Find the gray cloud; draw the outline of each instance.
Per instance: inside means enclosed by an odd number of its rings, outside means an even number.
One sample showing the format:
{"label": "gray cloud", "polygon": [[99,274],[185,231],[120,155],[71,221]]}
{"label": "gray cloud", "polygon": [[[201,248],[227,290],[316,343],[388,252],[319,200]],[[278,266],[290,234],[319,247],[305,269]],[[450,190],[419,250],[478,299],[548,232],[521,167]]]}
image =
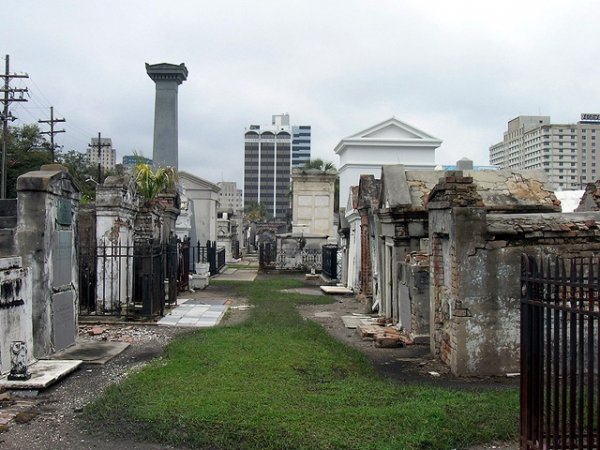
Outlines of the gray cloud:
{"label": "gray cloud", "polygon": [[24,123],[43,117],[50,104],[67,119],[67,133],[59,138],[66,148],[82,150],[98,130],[111,139],[121,155],[136,149],[151,156],[154,86],[145,73],[144,62],[185,62],[191,74],[180,88],[180,165],[186,170],[212,181],[227,180],[242,181],[242,132],[249,123],[268,123],[272,114],[289,112],[294,123],[313,125],[313,155],[337,162],[333,149],[340,139],[393,115],[444,140],[436,156],[438,163],[450,163],[465,155],[484,165],[488,162],[488,146],[500,140],[507,121],[519,114],[552,114],[554,121],[575,122],[581,112],[598,112],[599,95],[597,58],[595,22],[600,6],[590,0],[566,4],[556,1],[455,2],[439,1],[269,1],[254,2],[130,1],[79,2],[59,0],[53,2],[25,1],[14,4],[0,32],[1,52],[10,54],[13,70],[29,72],[32,101],[15,109]]}

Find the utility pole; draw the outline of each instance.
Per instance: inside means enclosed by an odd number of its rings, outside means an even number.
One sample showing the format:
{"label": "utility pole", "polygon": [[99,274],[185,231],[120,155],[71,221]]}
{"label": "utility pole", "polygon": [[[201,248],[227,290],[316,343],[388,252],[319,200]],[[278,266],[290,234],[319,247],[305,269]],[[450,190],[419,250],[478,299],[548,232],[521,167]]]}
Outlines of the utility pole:
{"label": "utility pole", "polygon": [[50,126],[50,131],[44,132],[40,132],[40,134],[46,134],[50,135],[50,139],[51,143],[50,147],[51,157],[51,162],[54,163],[55,161],[55,149],[57,146],[54,141],[54,135],[58,133],[62,133],[66,131],[64,129],[60,130],[54,130],[54,124],[67,121],[64,118],[56,119],[54,117],[53,107],[50,107],[50,120],[38,120],[38,123],[48,123]]}
{"label": "utility pole", "polygon": [[[3,123],[2,145],[1,166],[0,193],[0,199],[6,199],[6,184],[7,180],[6,167],[6,160],[8,133],[8,120],[13,121],[17,118],[10,114],[9,109],[10,103],[15,102],[24,102],[28,100],[23,98],[23,94],[28,92],[27,88],[10,88],[10,80],[14,78],[28,78],[28,74],[20,74],[10,73],[9,55],[5,55],[5,73],[0,75],[4,80],[4,86],[0,90],[3,95],[1,102],[3,105],[3,111],[0,117]],[[18,98],[14,94],[20,94]]]}
{"label": "utility pole", "polygon": [[101,134],[102,133],[98,132],[98,141],[96,145],[93,144],[93,139],[91,144],[89,144],[89,147],[93,149],[97,149],[98,164],[97,165],[98,180],[98,184],[102,184],[102,177],[101,179],[102,174],[101,165],[101,151],[103,147],[108,147],[112,146],[108,143],[104,143],[104,145],[101,140]]}

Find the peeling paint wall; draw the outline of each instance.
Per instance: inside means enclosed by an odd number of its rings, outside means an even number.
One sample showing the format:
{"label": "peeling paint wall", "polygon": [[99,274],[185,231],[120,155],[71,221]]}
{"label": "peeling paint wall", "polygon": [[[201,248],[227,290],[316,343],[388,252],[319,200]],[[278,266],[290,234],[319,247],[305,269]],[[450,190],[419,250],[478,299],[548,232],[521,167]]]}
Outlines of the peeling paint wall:
{"label": "peeling paint wall", "polygon": [[[503,210],[504,200],[496,198],[497,204],[490,203],[492,196],[487,195],[485,204],[478,188],[471,178],[458,173],[448,176],[435,187],[429,199],[429,221],[431,241],[431,265],[432,351],[451,367],[453,373],[463,376],[499,375],[519,371],[520,312],[520,257],[523,252],[534,254],[586,255],[600,250],[600,213],[565,214],[546,212],[554,207],[552,196],[545,190],[536,190],[542,183],[537,184],[530,180],[522,186],[516,184],[510,187],[511,195],[526,197],[526,201],[510,200],[507,208]],[[522,189],[529,193],[538,192],[541,197],[539,213],[531,213],[536,209],[531,197],[522,193]],[[525,204],[522,214],[515,205]]]}
{"label": "peeling paint wall", "polygon": [[10,346],[12,341],[24,341],[27,347],[29,359],[28,363],[32,362],[33,358],[32,298],[31,275],[31,268],[22,268],[22,261],[20,257],[0,258],[0,375],[10,371]]}
{"label": "peeling paint wall", "polygon": [[76,335],[78,303],[77,251],[75,227],[77,220],[79,201],[79,191],[65,168],[59,165],[42,166],[41,171],[33,171],[19,177],[17,182],[18,202],[18,214],[16,240],[18,249],[23,261],[23,267],[31,267],[32,279],[32,308],[34,345],[33,353],[36,358],[45,357],[73,343]]}
{"label": "peeling paint wall", "polygon": [[[128,251],[133,254],[135,218],[139,210],[134,184],[128,176],[122,177],[108,177],[103,184],[97,187],[96,204],[96,243],[99,250],[95,253],[101,256],[102,263],[96,267],[96,308],[98,313],[120,313],[119,309],[121,305],[127,304],[128,297],[132,291],[133,275],[133,264],[124,263],[123,257]],[[128,274],[120,273],[125,270]]]}

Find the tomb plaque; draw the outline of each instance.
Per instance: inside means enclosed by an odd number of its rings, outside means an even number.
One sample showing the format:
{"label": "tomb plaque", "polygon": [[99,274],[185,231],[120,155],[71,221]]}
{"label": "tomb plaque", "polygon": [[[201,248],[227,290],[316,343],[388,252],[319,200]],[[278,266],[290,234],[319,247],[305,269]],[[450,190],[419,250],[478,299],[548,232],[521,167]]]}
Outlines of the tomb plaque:
{"label": "tomb plaque", "polygon": [[64,291],[66,292],[57,293],[52,296],[53,309],[52,310],[52,318],[53,342],[56,351],[63,349],[71,345],[75,342],[75,310],[73,302],[73,291]]}
{"label": "tomb plaque", "polygon": [[70,226],[72,223],[72,218],[71,203],[68,199],[60,198],[57,202],[57,217],[56,219],[58,224],[65,226]]}
{"label": "tomb plaque", "polygon": [[72,249],[73,245],[72,240],[72,231],[57,231],[53,251],[53,256],[52,260],[54,277],[53,282],[53,287],[58,287],[71,284],[72,278]]}

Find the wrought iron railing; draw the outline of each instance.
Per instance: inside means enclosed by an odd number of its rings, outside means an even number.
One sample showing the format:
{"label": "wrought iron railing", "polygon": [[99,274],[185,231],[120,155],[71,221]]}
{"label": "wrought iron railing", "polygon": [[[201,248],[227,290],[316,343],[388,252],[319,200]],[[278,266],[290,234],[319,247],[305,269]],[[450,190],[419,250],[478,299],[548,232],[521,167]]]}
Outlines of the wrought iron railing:
{"label": "wrought iron railing", "polygon": [[598,449],[600,444],[600,260],[598,256],[568,258],[552,257],[542,258],[522,255],[521,342],[521,414],[520,441],[522,449]]}
{"label": "wrought iron railing", "polygon": [[322,246],[322,274],[328,278],[332,280],[337,280],[338,276],[338,270],[337,257],[338,249],[337,245],[329,244]]}

